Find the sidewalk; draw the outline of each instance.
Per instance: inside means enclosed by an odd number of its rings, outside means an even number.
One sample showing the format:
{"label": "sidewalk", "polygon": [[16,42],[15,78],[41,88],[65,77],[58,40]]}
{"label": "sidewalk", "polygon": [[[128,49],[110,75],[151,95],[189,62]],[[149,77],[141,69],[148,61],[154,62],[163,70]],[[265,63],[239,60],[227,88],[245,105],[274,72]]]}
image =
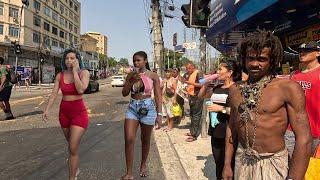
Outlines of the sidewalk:
{"label": "sidewalk", "polygon": [[155,131],[155,138],[166,176],[166,180],[180,179],[203,180],[212,180],[216,179],[215,174],[215,165],[212,154],[211,149],[211,140],[209,135],[207,138],[202,138],[199,136],[198,140],[193,142],[189,143],[185,141],[186,138],[185,133],[189,132],[190,118],[186,117],[184,120],[171,131],[165,133],[163,130]]}

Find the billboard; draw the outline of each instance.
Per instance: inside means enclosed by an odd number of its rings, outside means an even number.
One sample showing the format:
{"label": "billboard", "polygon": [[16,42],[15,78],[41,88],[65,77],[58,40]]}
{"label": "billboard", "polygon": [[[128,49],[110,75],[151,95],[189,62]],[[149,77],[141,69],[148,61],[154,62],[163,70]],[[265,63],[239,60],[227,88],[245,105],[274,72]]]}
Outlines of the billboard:
{"label": "billboard", "polygon": [[224,33],[229,30],[253,16],[265,9],[269,7],[280,0],[262,0],[264,1],[258,0],[211,0],[210,7],[211,11],[209,23],[209,29],[207,32],[207,36],[214,36],[221,33]]}

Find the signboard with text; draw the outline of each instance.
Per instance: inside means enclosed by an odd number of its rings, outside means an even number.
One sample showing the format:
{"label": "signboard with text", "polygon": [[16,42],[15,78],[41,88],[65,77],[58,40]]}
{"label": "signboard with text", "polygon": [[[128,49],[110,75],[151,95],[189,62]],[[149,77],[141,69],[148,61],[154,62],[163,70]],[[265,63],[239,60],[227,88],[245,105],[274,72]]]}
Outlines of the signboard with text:
{"label": "signboard with text", "polygon": [[262,0],[264,1],[258,0],[212,0],[210,6],[211,11],[209,23],[209,29],[207,34],[215,36],[216,35],[227,31],[258,13],[263,10],[279,1],[277,0]]}

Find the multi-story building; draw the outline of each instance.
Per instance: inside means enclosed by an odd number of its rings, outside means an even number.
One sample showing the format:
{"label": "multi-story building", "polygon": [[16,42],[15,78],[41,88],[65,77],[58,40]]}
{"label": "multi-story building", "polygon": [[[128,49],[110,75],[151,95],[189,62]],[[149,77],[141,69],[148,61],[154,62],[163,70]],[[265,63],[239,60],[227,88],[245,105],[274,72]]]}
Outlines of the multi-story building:
{"label": "multi-story building", "polygon": [[108,53],[107,48],[108,50],[107,36],[104,35],[100,33],[96,32],[88,32],[84,34],[87,35],[88,35],[96,39],[97,41],[98,39],[97,47],[97,51],[99,54],[103,54],[107,56],[107,51]]}
{"label": "multi-story building", "polygon": [[[40,59],[43,59],[43,63],[47,65],[56,67],[58,71],[60,67],[61,55],[64,49],[71,47],[75,47],[79,44],[80,38],[80,28],[81,6],[80,2],[77,0],[29,0],[29,6],[22,9],[22,0],[2,0],[0,3],[0,56],[4,56],[6,60],[5,63],[15,66],[15,55],[12,47],[12,42],[17,41],[21,46],[21,54],[18,55],[18,68],[25,66],[31,67],[35,70],[41,67]],[[20,39],[19,36],[19,30],[20,28]],[[19,22],[21,21],[20,26],[19,28]]]}

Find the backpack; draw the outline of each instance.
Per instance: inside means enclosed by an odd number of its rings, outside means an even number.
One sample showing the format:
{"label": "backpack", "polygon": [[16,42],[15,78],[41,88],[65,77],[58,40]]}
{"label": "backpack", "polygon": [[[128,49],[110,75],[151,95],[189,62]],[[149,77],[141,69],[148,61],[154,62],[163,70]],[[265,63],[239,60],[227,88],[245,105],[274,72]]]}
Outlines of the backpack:
{"label": "backpack", "polygon": [[8,68],[6,69],[7,73],[7,76],[6,77],[10,83],[11,81],[12,84],[16,84],[18,82],[17,79],[17,78],[14,71],[12,70],[14,69]]}

